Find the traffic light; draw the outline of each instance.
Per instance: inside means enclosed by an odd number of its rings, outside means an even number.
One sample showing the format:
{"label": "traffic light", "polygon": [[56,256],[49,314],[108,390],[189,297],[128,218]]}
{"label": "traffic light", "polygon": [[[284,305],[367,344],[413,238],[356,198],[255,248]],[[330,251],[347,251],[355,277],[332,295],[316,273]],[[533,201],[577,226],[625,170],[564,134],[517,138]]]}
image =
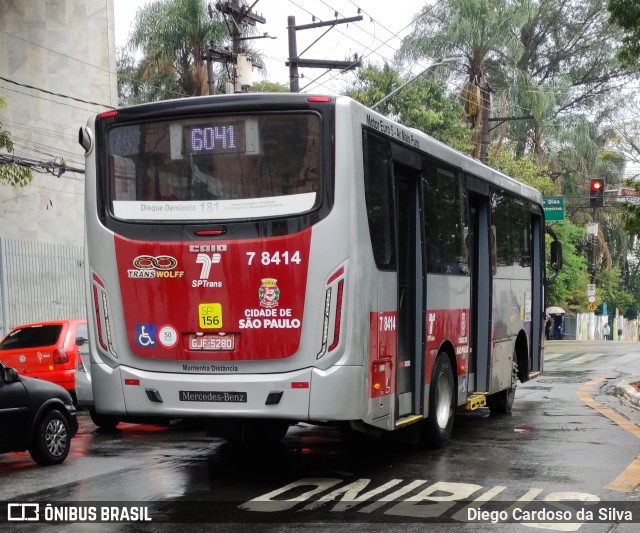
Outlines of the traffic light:
{"label": "traffic light", "polygon": [[595,208],[602,207],[604,202],[604,187],[605,183],[604,178],[597,178],[591,179],[590,186],[590,207]]}

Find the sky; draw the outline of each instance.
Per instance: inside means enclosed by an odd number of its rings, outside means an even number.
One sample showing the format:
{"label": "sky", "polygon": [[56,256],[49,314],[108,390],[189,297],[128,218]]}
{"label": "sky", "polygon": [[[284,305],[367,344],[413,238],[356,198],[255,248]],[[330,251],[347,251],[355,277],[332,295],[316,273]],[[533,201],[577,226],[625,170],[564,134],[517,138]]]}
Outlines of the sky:
{"label": "sky", "polygon": [[[254,71],[254,81],[266,80],[289,85],[289,71],[285,63],[288,53],[287,16],[295,16],[296,26],[312,23],[312,16],[321,21],[333,20],[335,11],[339,12],[338,19],[357,16],[358,6],[362,9],[363,20],[355,23],[341,24],[334,27],[306,52],[303,51],[324,33],[327,28],[296,31],[298,53],[302,58],[346,60],[355,54],[369,62],[381,63],[391,60],[400,44],[400,39],[411,31],[412,21],[423,6],[432,2],[428,0],[399,0],[392,2],[385,0],[258,0],[253,8],[253,12],[266,18],[266,23],[256,25],[259,34],[267,33],[278,39],[258,39],[253,41],[254,46],[263,56],[267,72]],[[343,82],[354,74],[341,74],[336,70],[325,73],[327,69],[314,69],[306,68],[299,71],[305,76],[300,81],[301,92],[324,91],[339,92]],[[114,0],[116,45],[123,46],[126,42],[128,33],[137,10],[152,0]],[[424,69],[429,63],[411,65],[417,73]],[[256,0],[249,0],[248,5],[253,5]]]}

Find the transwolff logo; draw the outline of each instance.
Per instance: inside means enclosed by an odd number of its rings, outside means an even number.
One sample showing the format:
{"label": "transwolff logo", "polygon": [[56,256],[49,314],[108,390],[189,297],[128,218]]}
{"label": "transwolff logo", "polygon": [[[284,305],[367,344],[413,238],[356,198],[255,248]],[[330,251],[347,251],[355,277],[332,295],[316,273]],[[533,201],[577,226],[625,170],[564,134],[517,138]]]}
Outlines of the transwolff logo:
{"label": "transwolff logo", "polygon": [[175,269],[179,263],[174,257],[167,255],[155,256],[145,255],[137,256],[133,261],[134,269],[128,269],[128,278],[144,278],[148,279],[163,278],[184,278],[184,271]]}

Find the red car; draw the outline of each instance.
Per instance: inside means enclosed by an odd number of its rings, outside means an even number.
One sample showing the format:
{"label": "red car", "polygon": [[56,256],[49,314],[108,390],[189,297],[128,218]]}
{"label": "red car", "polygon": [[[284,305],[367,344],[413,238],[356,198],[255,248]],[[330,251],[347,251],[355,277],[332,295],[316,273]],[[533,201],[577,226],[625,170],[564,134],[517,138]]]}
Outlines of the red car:
{"label": "red car", "polygon": [[54,321],[34,323],[20,326],[12,330],[0,343],[0,358],[7,366],[15,368],[20,375],[37,378],[58,384],[68,391],[75,401],[75,382],[74,378],[76,358],[78,353],[78,347],[75,342],[77,337],[88,337],[86,320],[59,320]]}

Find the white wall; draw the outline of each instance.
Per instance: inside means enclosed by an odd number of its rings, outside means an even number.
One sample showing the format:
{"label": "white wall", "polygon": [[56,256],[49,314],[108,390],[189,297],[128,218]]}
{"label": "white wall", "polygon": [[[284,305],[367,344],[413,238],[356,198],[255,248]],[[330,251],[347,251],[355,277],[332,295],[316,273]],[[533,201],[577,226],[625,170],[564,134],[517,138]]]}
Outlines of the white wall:
{"label": "white wall", "polygon": [[[113,0],[0,0],[0,76],[19,83],[85,101],[78,101],[22,86],[0,79],[0,93],[8,103],[8,107],[0,111],[0,122],[12,134],[16,156],[45,161],[64,159],[70,167],[84,168],[83,151],[77,141],[78,130],[91,115],[117,105]],[[15,189],[6,185],[0,185],[0,237],[32,241],[83,244],[83,206],[84,174],[67,172],[59,178],[47,173],[33,172],[34,179],[27,187]]]}

